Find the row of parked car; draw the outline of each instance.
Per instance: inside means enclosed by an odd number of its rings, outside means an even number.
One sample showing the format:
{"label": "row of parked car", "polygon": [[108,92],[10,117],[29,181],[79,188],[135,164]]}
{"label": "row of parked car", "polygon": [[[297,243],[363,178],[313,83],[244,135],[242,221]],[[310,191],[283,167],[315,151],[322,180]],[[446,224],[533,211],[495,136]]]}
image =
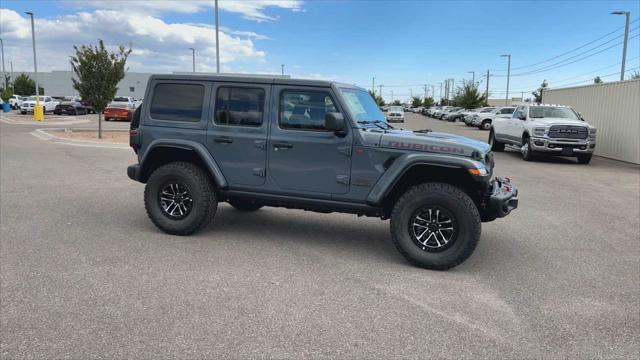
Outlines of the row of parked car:
{"label": "row of parked car", "polygon": [[596,128],[586,122],[580,113],[567,106],[551,104],[523,103],[515,106],[493,107],[486,107],[470,110],[454,107],[436,106],[423,110],[423,114],[438,119],[450,121],[464,121],[465,125],[489,131],[489,143],[493,151],[503,151],[506,145],[519,148],[524,160],[529,161],[542,154],[549,155],[576,157],[579,163],[586,164],[590,162],[596,147]]}
{"label": "row of parked car", "polygon": [[[89,102],[84,101],[78,96],[52,96],[40,95],[38,99],[45,113],[52,113],[56,115],[83,115],[97,113]],[[142,99],[137,100],[132,97],[119,96],[113,99],[113,101],[104,109],[103,113],[106,121],[115,120],[125,120],[130,121],[134,110],[142,103]],[[13,95],[8,101],[12,109],[19,110],[22,115],[33,113],[36,102],[36,96],[28,96]]]}

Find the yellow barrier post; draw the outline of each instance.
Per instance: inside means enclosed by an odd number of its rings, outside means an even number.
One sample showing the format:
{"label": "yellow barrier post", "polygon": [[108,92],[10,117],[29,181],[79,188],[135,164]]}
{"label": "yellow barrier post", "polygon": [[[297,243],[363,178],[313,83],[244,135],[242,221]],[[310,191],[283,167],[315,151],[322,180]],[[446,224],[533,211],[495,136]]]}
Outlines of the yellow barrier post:
{"label": "yellow barrier post", "polygon": [[39,121],[43,121],[44,119],[44,110],[42,106],[40,106],[39,98],[40,97],[36,96],[36,103],[33,110],[34,118],[34,120]]}

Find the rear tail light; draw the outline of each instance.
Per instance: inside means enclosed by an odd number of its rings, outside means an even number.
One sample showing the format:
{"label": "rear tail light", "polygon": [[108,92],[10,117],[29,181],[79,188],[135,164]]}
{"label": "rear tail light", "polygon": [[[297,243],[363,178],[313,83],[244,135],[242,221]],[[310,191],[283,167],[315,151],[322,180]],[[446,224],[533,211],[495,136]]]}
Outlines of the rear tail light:
{"label": "rear tail light", "polygon": [[139,139],[140,141],[140,133],[141,133],[139,129],[131,129],[129,132],[129,144],[132,149],[137,153],[140,146]]}

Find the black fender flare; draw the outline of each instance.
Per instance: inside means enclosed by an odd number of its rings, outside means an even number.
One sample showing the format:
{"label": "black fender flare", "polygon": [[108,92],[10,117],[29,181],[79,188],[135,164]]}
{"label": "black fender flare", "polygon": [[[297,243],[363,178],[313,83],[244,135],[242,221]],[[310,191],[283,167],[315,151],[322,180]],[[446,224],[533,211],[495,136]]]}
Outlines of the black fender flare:
{"label": "black fender flare", "polygon": [[149,154],[153,153],[153,150],[161,147],[164,148],[174,148],[193,151],[202,161],[206,166],[216,185],[220,189],[228,188],[228,183],[215,159],[202,144],[194,141],[173,139],[156,139],[151,142],[144,153],[141,157],[139,163],[141,168],[145,168],[145,162]]}
{"label": "black fender flare", "polygon": [[[366,199],[367,203],[374,205],[380,204],[391,191],[396,184],[404,175],[409,170],[415,166],[424,165],[437,166],[445,168],[460,169],[465,169],[465,170],[478,168],[480,162],[470,158],[450,155],[446,154],[426,153],[410,153],[402,155],[395,160],[379,179],[369,193]],[[478,181],[486,180],[490,175],[488,173],[486,177],[476,176]]]}

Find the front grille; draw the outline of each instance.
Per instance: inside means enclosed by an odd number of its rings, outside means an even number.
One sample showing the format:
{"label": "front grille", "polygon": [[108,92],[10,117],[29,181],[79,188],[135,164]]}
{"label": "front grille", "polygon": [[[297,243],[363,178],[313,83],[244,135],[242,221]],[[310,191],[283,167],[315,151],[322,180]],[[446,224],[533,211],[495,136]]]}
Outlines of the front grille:
{"label": "front grille", "polygon": [[548,135],[551,138],[557,138],[580,139],[586,139],[588,136],[588,129],[585,127],[579,126],[559,125],[555,125],[550,127]]}

